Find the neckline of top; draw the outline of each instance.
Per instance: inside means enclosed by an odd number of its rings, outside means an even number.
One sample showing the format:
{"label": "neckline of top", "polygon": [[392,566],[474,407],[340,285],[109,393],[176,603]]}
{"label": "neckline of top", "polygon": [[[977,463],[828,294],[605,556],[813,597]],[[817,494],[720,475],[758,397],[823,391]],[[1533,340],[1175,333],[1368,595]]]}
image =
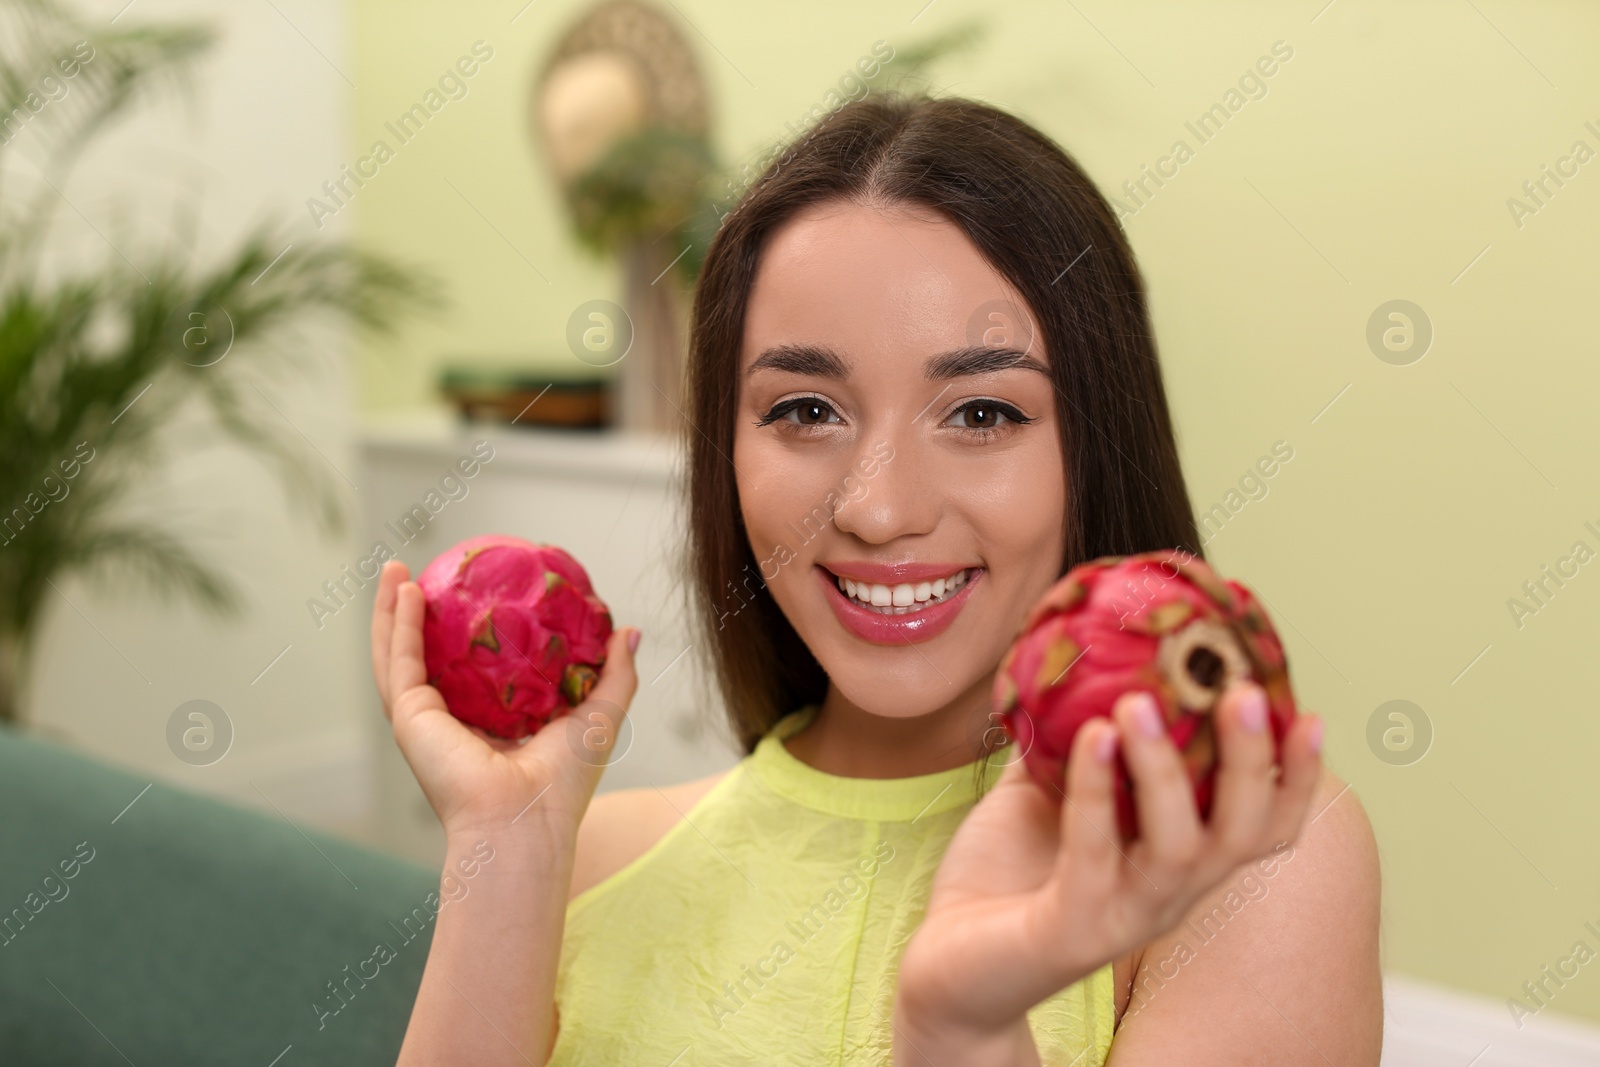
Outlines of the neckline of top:
{"label": "neckline of top", "polygon": [[984,788],[991,787],[1013,743],[1009,741],[990,755],[953,768],[927,774],[896,778],[865,778],[841,776],[823,772],[803,762],[788,750],[782,741],[809,726],[818,709],[809,704],[784,716],[762,736],[748,759],[749,766],[771,790],[805,807],[843,818],[888,822],[910,822],[972,803],[979,797],[975,777],[977,764],[984,763]]}

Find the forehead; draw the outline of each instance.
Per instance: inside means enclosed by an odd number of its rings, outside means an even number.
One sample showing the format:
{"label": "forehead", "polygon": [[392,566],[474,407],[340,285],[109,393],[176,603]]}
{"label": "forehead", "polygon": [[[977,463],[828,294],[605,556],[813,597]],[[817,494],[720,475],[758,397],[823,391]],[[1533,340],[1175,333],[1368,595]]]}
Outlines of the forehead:
{"label": "forehead", "polygon": [[780,343],[831,343],[848,353],[916,355],[978,341],[989,321],[987,313],[1001,303],[1033,324],[1032,316],[1017,294],[954,223],[929,209],[907,205],[880,207],[837,201],[806,207],[771,235],[762,254],[747,309],[741,363],[748,365],[767,346]]}

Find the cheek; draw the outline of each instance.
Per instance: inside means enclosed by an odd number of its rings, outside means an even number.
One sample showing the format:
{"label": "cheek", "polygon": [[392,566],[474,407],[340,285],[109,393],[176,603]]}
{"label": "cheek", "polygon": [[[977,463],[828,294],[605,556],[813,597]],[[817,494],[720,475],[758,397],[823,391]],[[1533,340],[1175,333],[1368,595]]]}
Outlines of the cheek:
{"label": "cheek", "polygon": [[734,466],[739,505],[746,532],[755,554],[759,560],[770,552],[772,535],[773,493],[771,488],[774,483],[772,461],[777,457],[759,441],[746,434],[742,428],[735,438],[732,462]]}
{"label": "cheek", "polygon": [[1063,465],[1054,434],[1037,433],[1028,448],[1015,450],[1001,462],[986,463],[962,486],[968,520],[979,534],[992,573],[988,576],[1015,598],[1026,598],[1023,609],[1057,577],[1063,554],[1065,533],[1065,491]]}
{"label": "cheek", "polygon": [[[826,511],[825,503],[830,486],[828,465],[812,452],[790,449],[770,433],[740,431],[736,436],[733,456],[741,511],[752,550],[758,561],[768,560],[782,546],[791,552],[803,551],[801,538],[808,522],[811,534]],[[771,565],[764,569],[771,575]]]}

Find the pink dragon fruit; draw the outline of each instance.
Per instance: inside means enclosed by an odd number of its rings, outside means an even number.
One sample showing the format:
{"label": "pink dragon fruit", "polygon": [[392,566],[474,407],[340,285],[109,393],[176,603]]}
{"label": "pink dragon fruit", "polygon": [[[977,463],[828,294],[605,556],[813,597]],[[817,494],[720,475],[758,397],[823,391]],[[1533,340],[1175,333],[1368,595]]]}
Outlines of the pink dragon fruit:
{"label": "pink dragon fruit", "polygon": [[[1032,777],[1052,796],[1061,796],[1071,743],[1079,728],[1096,716],[1110,717],[1114,702],[1128,690],[1144,690],[1157,701],[1172,740],[1184,756],[1201,818],[1210,816],[1218,745],[1211,716],[1226,685],[1237,679],[1253,679],[1267,692],[1269,727],[1277,756],[1296,711],[1283,648],[1266,614],[1243,584],[1221,580],[1204,561],[1182,550],[1163,550],[1124,557],[1103,557],[1071,569],[1029,612],[1020,635],[1005,656],[995,677],[994,700],[1008,735],[1015,740]],[[1138,821],[1131,778],[1119,748],[1114,775],[1117,822],[1125,841],[1138,836]]]}
{"label": "pink dragon fruit", "polygon": [[429,683],[439,689],[451,714],[498,737],[515,739],[535,733],[545,724],[583,701],[597,680],[613,625],[608,608],[595,594],[585,571],[565,550],[503,535],[484,535],[463,541],[433,559],[416,579],[427,602],[423,626],[425,668]]}

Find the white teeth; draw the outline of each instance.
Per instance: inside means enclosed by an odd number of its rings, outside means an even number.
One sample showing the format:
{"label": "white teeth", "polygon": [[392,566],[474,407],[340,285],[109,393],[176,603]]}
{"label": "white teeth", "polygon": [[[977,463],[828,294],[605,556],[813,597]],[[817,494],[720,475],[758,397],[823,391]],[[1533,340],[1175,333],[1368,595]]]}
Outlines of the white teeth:
{"label": "white teeth", "polygon": [[857,581],[849,578],[837,578],[838,585],[845,594],[859,603],[879,609],[881,613],[898,615],[920,610],[958,592],[968,581],[970,572],[964,569],[952,575],[929,582],[904,583],[893,586]]}

